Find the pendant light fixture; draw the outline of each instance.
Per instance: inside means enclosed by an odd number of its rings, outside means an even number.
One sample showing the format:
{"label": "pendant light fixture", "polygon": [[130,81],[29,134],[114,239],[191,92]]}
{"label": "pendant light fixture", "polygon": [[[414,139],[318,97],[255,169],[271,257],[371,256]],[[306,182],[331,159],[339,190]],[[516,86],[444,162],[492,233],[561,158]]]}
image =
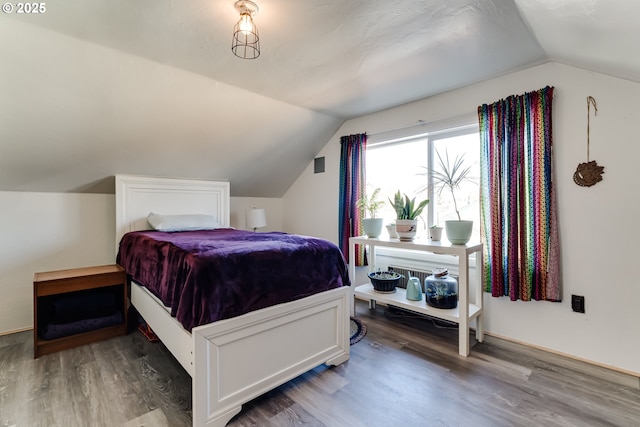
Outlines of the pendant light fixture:
{"label": "pendant light fixture", "polygon": [[235,2],[235,8],[240,14],[240,18],[234,27],[232,43],[232,51],[237,57],[245,59],[255,59],[260,55],[259,34],[252,17],[259,11],[258,7],[254,2],[247,0],[239,0]]}

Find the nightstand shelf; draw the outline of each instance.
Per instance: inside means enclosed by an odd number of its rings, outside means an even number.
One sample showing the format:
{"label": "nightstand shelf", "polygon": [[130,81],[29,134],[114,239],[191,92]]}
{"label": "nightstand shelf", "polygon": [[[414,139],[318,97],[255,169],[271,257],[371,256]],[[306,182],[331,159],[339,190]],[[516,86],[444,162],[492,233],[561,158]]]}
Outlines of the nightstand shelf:
{"label": "nightstand shelf", "polygon": [[[476,319],[476,338],[479,342],[483,342],[484,334],[482,322],[483,306],[483,294],[481,286],[481,264],[483,247],[482,243],[472,243],[465,245],[453,245],[445,241],[441,242],[433,242],[429,240],[416,240],[407,242],[396,239],[370,238],[364,236],[350,237],[349,254],[349,260],[355,259],[355,246],[359,244],[369,246],[370,271],[375,271],[376,247],[386,247],[453,255],[458,257],[459,281],[458,288],[458,306],[453,309],[439,309],[428,306],[423,297],[421,301],[406,300],[406,291],[401,288],[397,288],[395,293],[380,293],[373,290],[372,284],[362,284],[353,290],[353,297],[369,301],[371,307],[375,307],[376,302],[397,307],[459,324],[459,354],[466,357],[469,353],[469,324],[471,320]],[[477,284],[474,304],[469,303],[469,255],[476,253]],[[355,279],[355,267],[352,261],[349,265],[350,277],[353,283]]]}
{"label": "nightstand shelf", "polygon": [[[86,344],[120,335],[127,334],[127,277],[123,268],[117,265],[101,266],[35,273],[33,285],[34,299],[34,358],[57,351]],[[59,330],[77,330],[71,333],[60,332],[58,337],[50,332],[49,328]],[[86,330],[82,330],[81,323],[89,324]],[[48,333],[54,337],[48,339],[44,337]],[[93,301],[97,306],[90,306]],[[83,305],[84,300],[89,303]]]}

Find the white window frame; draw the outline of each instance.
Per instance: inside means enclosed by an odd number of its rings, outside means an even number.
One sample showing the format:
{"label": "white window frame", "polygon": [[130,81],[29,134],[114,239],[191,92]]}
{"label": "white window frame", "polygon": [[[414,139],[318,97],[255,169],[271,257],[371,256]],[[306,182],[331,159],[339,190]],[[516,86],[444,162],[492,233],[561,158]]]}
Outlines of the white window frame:
{"label": "white window frame", "polygon": [[[427,139],[428,149],[428,155],[427,168],[432,169],[435,154],[434,141],[440,136],[453,137],[480,131],[476,113],[462,116],[428,123],[423,121],[413,126],[376,133],[367,137],[367,148],[374,148],[380,146],[408,142],[423,139]],[[455,275],[457,266],[457,258],[446,255],[440,255],[431,253],[380,247],[376,252],[381,259],[393,260],[392,264],[404,263],[408,266],[422,266],[426,269],[436,266],[447,266]],[[427,227],[433,226],[434,218],[434,204],[430,203],[427,206]],[[428,175],[428,198],[433,201],[433,180],[431,175]],[[474,253],[469,260],[469,268],[474,271],[476,262]],[[475,277],[474,273],[469,276]]]}

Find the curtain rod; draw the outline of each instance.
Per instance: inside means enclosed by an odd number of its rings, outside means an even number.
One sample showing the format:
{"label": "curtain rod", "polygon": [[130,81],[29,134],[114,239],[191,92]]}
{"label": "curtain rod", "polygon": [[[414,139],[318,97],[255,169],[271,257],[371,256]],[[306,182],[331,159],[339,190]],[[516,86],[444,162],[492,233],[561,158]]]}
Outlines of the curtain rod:
{"label": "curtain rod", "polygon": [[372,133],[367,133],[368,136],[376,136],[382,134],[394,132],[411,128],[421,126],[428,124],[425,120],[420,119],[417,123],[407,125],[392,129],[380,131]]}
{"label": "curtain rod", "polygon": [[387,130],[380,131],[372,133],[367,133],[368,136],[375,136],[382,135],[416,127],[431,125],[436,125],[434,126],[442,125],[449,126],[449,123],[455,127],[465,125],[461,122],[467,121],[471,124],[477,120],[477,112],[469,112],[471,113],[464,114],[457,116],[447,118],[439,119],[432,121],[428,121],[420,119],[416,123],[410,124],[396,128]]}

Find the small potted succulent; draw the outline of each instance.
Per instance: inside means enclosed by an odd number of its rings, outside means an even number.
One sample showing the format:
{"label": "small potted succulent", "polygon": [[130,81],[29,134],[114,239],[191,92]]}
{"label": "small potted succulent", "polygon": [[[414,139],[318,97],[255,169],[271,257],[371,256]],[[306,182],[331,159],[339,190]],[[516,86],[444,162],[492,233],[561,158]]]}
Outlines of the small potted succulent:
{"label": "small potted succulent", "polygon": [[375,238],[379,237],[382,232],[383,224],[383,218],[377,218],[377,211],[383,206],[385,202],[379,199],[380,188],[376,188],[371,194],[370,196],[366,194],[355,203],[357,207],[363,215],[367,215],[367,217],[363,219],[363,227],[365,233],[368,237]]}
{"label": "small potted succulent", "polygon": [[429,236],[430,240],[435,241],[440,241],[441,239],[443,228],[435,224],[429,228]]}
{"label": "small potted succulent", "polygon": [[375,291],[382,293],[391,293],[395,292],[397,286],[400,281],[404,276],[396,272],[390,271],[377,271],[367,274],[370,280]]}
{"label": "small potted succulent", "polygon": [[397,239],[398,237],[396,230],[396,226],[395,222],[385,225],[390,238],[392,238]]}
{"label": "small potted succulent", "polygon": [[393,200],[389,199],[390,204],[391,204],[396,212],[397,217],[396,224],[396,231],[401,241],[410,241],[414,239],[417,232],[417,220],[420,215],[429,202],[428,198],[416,203],[416,198],[410,199],[405,193],[404,195],[398,190],[395,194]]}

